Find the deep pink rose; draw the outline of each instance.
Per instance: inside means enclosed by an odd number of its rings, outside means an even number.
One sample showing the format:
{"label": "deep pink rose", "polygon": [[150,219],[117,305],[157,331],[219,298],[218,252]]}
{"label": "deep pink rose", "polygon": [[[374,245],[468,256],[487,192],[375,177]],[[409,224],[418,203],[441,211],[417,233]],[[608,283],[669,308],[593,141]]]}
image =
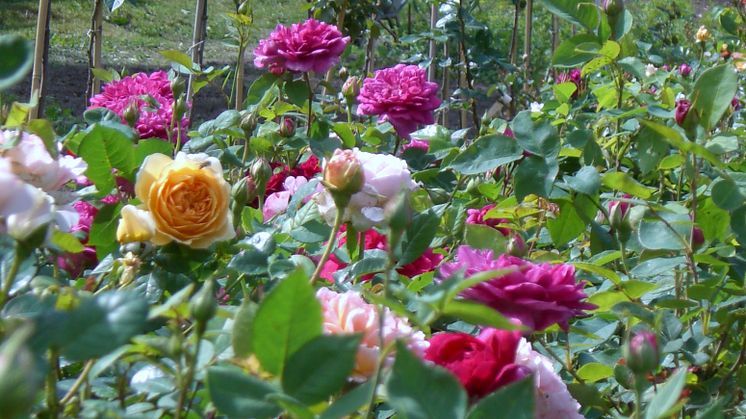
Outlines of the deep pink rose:
{"label": "deep pink rose", "polygon": [[443,264],[440,269],[441,277],[445,279],[460,271],[464,272],[465,277],[469,277],[477,273],[496,269],[515,268],[515,272],[478,284],[462,292],[461,296],[467,299],[476,301],[491,307],[505,316],[516,320],[533,330],[540,331],[556,323],[564,330],[569,329],[568,320],[576,316],[585,315],[584,310],[596,309],[595,305],[582,301],[587,297],[583,290],[585,283],[576,281],[574,267],[568,264],[536,264],[513,256],[503,255],[495,258],[491,250],[477,250],[467,246],[460,246],[454,262]]}
{"label": "deep pink rose", "polygon": [[[618,207],[620,214],[620,218],[623,219],[626,215],[632,204],[628,202],[616,201],[610,201],[607,206],[609,214],[610,214]],[[622,198],[629,199],[634,197],[629,194],[623,194]]]}
{"label": "deep pink rose", "polygon": [[568,72],[563,72],[559,73],[556,77],[556,83],[559,84],[567,82],[571,82],[576,85],[576,89],[571,96],[573,98],[577,98],[582,85],[582,72],[578,69],[573,69]]}
{"label": "deep pink rose", "polygon": [[427,140],[413,139],[410,142],[401,147],[401,151],[402,153],[409,149],[420,150],[427,153],[429,149],[429,143]]}
{"label": "deep pink rose", "polygon": [[[139,117],[134,127],[139,134],[140,138],[168,138],[167,132],[170,127],[173,113],[174,99],[168,75],[165,71],[157,71],[150,74],[138,73],[107,84],[103,88],[102,92],[91,98],[89,109],[104,107],[120,116],[122,123],[126,123],[124,112],[131,104],[135,104],[139,111]],[[187,141],[185,134],[190,121],[184,116],[178,125],[173,128],[182,130],[182,141]]]}
{"label": "deep pink rose", "polygon": [[98,211],[98,208],[86,201],[76,201],[72,205],[79,215],[78,224],[73,227],[71,231],[72,232],[82,231],[86,234],[86,238],[90,230],[94,218]]}
{"label": "deep pink rose", "polygon": [[741,104],[738,98],[736,97],[734,97],[731,102],[731,106],[735,112],[741,109]]}
{"label": "deep pink rose", "polygon": [[271,73],[278,75],[288,70],[296,72],[307,72],[324,73],[339,62],[339,59],[351,37],[343,37],[341,33],[336,26],[308,18],[304,23],[294,24],[289,27],[278,25],[268,38],[261,40],[254,52],[254,65],[259,68],[268,68]]}
{"label": "deep pink rose", "polygon": [[478,224],[490,226],[498,230],[502,235],[507,236],[510,234],[510,230],[503,227],[497,227],[501,224],[508,223],[508,220],[499,218],[485,218],[488,212],[497,206],[494,204],[489,204],[479,209],[467,209],[467,215],[466,224]]}
{"label": "deep pink rose", "polygon": [[493,392],[497,389],[525,377],[531,373],[531,368],[516,364],[516,351],[521,338],[520,333],[493,329],[486,329],[477,337],[464,333],[439,333],[432,336],[429,347],[425,352],[426,359],[445,368],[455,375],[472,399],[479,399]]}
{"label": "deep pink rose", "polygon": [[[91,246],[85,246],[85,249],[79,253],[66,253],[57,257],[57,263],[60,269],[67,271],[73,278],[77,277],[87,268],[94,266],[98,261],[95,248]],[[86,201],[77,201],[71,205],[78,214],[78,223],[72,227],[71,232],[82,232],[81,243],[87,244],[91,227],[95,217],[98,212],[98,208]]]}
{"label": "deep pink rose", "polygon": [[358,98],[359,107],[357,113],[361,115],[375,115],[380,116],[382,121],[388,121],[393,125],[399,136],[409,140],[412,132],[416,131],[418,125],[426,125],[434,123],[433,111],[440,106],[441,102],[437,96],[438,90],[438,84],[427,81],[426,71],[415,65],[398,64],[394,67],[375,71],[374,77],[365,79]]}
{"label": "deep pink rose", "polygon": [[687,99],[681,99],[676,102],[675,115],[675,119],[678,125],[682,126],[688,114],[691,107],[691,102]]}
{"label": "deep pink rose", "polygon": [[[411,278],[421,274],[435,270],[443,259],[442,255],[434,253],[432,249],[428,248],[421,256],[414,261],[397,269],[400,274]],[[370,250],[375,249],[384,250],[388,250],[387,237],[374,229],[370,229],[365,234],[364,250]],[[333,283],[333,273],[349,265],[341,261],[332,253],[329,259],[325,264],[321,272],[321,277]],[[347,241],[346,234],[342,234],[347,231],[344,225],[340,232],[338,241],[340,247],[345,246]],[[364,281],[370,280],[373,275],[365,275],[361,278]]]}
{"label": "deep pink rose", "polygon": [[682,77],[687,77],[691,74],[692,70],[692,69],[688,64],[684,63],[682,63],[679,67],[679,72]]}

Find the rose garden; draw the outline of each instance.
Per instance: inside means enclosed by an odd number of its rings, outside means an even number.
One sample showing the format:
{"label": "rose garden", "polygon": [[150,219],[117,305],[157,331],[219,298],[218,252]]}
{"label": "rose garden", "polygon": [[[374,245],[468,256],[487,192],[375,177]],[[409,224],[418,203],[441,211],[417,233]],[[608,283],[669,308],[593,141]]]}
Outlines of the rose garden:
{"label": "rose garden", "polygon": [[[36,42],[14,32],[0,34],[0,94],[31,80],[24,97],[0,96],[0,417],[171,418],[646,418],[746,418],[746,159],[742,80],[746,79],[746,1],[737,0],[694,6],[685,1],[632,4],[623,1],[313,0],[291,3],[307,18],[272,22],[273,29],[257,33],[260,0],[235,1],[227,15],[236,52],[222,68],[202,62],[214,2],[195,0],[193,41],[181,50],[163,50],[164,68],[140,73],[104,65],[101,22],[138,3],[96,0],[81,3],[92,10],[87,90],[79,93],[87,108],[65,125],[43,106],[52,79],[47,76],[51,0],[39,1]],[[219,89],[226,103],[214,119],[199,113],[202,88]]]}

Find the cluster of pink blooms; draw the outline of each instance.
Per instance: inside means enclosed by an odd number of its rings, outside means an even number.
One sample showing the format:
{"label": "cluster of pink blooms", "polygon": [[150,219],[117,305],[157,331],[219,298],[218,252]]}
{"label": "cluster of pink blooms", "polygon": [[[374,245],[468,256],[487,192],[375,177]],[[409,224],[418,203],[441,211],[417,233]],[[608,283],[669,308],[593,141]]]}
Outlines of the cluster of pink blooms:
{"label": "cluster of pink blooms", "polygon": [[[274,169],[281,168],[278,172],[273,174],[267,182],[265,194],[266,196],[263,208],[263,215],[265,222],[276,215],[286,211],[291,198],[299,189],[310,181],[316,174],[320,173],[319,159],[312,154],[306,161],[293,168],[282,164],[273,163]],[[311,195],[304,199],[304,203],[310,201]]]}
{"label": "cluster of pink blooms", "polygon": [[[132,104],[139,110],[139,116],[134,127],[142,139],[155,138],[168,139],[168,132],[171,126],[175,100],[168,75],[165,71],[157,71],[150,74],[138,73],[107,84],[103,88],[102,92],[91,98],[89,109],[98,108],[105,108],[117,114],[121,119],[122,123],[126,123],[125,112]],[[184,116],[174,129],[186,132],[190,121]]]}
{"label": "cluster of pink blooms", "polygon": [[[421,256],[412,262],[397,269],[398,273],[407,277],[411,278],[424,273],[434,271],[443,259],[443,255],[435,253],[429,247]],[[373,228],[364,233],[364,250],[371,250],[375,249],[387,251],[388,249],[387,237]],[[323,267],[321,273],[321,277],[331,282],[335,281],[332,274],[345,267],[349,264],[342,262],[333,253]],[[347,242],[346,229],[344,225],[338,236],[338,242],[340,247],[344,246]],[[361,280],[367,281],[371,279],[373,275],[364,275]]]}
{"label": "cluster of pink blooms", "polygon": [[583,290],[584,284],[576,282],[574,266],[566,264],[536,264],[510,255],[501,255],[495,258],[491,250],[479,250],[466,246],[459,246],[454,262],[443,264],[439,270],[443,278],[448,278],[461,271],[467,277],[482,272],[501,269],[515,269],[513,272],[478,284],[462,292],[462,297],[491,307],[505,316],[516,320],[530,329],[540,331],[554,324],[558,324],[564,330],[568,329],[568,321],[574,317],[584,315],[584,310],[593,310],[597,306],[583,301],[587,297]]}
{"label": "cluster of pink blooms", "polygon": [[351,38],[343,36],[336,26],[310,19],[300,24],[294,24],[289,27],[278,25],[268,38],[261,40],[254,52],[254,65],[259,68],[268,68],[271,73],[279,75],[288,70],[294,72],[307,72],[324,73],[339,62],[339,59]]}
{"label": "cluster of pink blooms", "polygon": [[[381,349],[400,339],[405,341],[409,349],[419,356],[423,355],[429,344],[422,332],[416,331],[409,325],[407,320],[396,316],[387,309],[384,313],[384,323],[383,330],[380,329],[379,311],[375,305],[365,302],[360,294],[354,291],[348,291],[344,293],[338,293],[326,288],[320,288],[316,295],[322,306],[323,320],[323,331],[327,334],[362,334],[362,339],[357,353],[355,366],[351,378],[355,381],[361,382],[371,377],[375,373]],[[393,350],[387,357],[386,364],[390,364],[394,358]]]}
{"label": "cluster of pink blooms", "polygon": [[447,332],[434,334],[424,355],[426,359],[445,368],[455,375],[466,390],[472,400],[478,400],[500,388],[533,374],[535,398],[535,419],[561,418],[572,419],[583,419],[582,415],[577,412],[581,406],[570,394],[562,379],[555,373],[551,360],[533,350],[530,344],[516,332],[486,328],[476,337],[468,334]]}
{"label": "cluster of pink blooms", "polygon": [[582,72],[578,69],[573,69],[568,72],[560,72],[556,77],[556,83],[559,84],[567,82],[572,82],[576,87],[576,91],[572,94],[572,98],[576,98],[582,86]]}
{"label": "cluster of pink blooms", "polygon": [[427,75],[425,70],[415,65],[399,64],[393,67],[376,71],[373,78],[366,78],[357,99],[359,103],[358,110],[358,115],[373,115],[381,117],[381,121],[389,121],[401,138],[410,139],[410,134],[417,130],[418,125],[426,125],[434,123],[433,112],[441,105],[441,100],[437,97],[438,85],[427,81]]}

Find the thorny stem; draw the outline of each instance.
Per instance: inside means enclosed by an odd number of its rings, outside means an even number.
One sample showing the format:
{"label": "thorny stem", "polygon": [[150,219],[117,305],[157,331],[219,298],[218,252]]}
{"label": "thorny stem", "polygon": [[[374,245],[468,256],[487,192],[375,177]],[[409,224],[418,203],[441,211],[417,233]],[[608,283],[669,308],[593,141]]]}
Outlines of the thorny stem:
{"label": "thorny stem", "polygon": [[182,379],[177,406],[175,412],[175,419],[181,419],[186,412],[183,411],[185,402],[193,379],[200,350],[200,343],[205,331],[206,326],[204,322],[197,322],[195,333],[196,341],[194,353],[188,364],[186,375],[181,377]]}
{"label": "thorny stem", "polygon": [[335,245],[337,235],[341,227],[343,214],[345,209],[344,207],[337,206],[337,209],[333,227],[331,232],[325,249],[310,280],[311,285],[314,285],[319,278],[324,265],[328,259]]}
{"label": "thorny stem", "polygon": [[310,137],[312,123],[312,119],[313,113],[312,115],[313,92],[310,79],[308,72],[304,72],[304,79],[306,82],[308,89],[308,109],[307,122],[307,126],[306,137]]}
{"label": "thorny stem", "polygon": [[82,384],[86,381],[94,363],[94,360],[89,360],[85,365],[80,375],[69,390],[61,400],[59,404],[64,405],[71,401],[75,394],[79,389]]}

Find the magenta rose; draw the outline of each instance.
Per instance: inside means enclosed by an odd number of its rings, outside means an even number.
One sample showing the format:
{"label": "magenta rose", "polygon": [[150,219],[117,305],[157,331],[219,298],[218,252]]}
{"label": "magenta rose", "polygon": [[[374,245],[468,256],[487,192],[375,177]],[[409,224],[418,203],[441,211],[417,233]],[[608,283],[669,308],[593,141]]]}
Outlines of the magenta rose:
{"label": "magenta rose", "polygon": [[502,227],[497,227],[501,224],[505,224],[509,220],[498,218],[486,218],[488,212],[497,206],[494,204],[489,204],[479,209],[467,209],[467,215],[466,224],[478,224],[490,226],[498,230],[503,236],[507,236],[511,233],[509,229]]}
{"label": "magenta rose", "polygon": [[584,310],[592,310],[598,306],[582,301],[588,296],[583,292],[584,282],[576,282],[574,267],[568,264],[535,264],[517,257],[504,255],[495,258],[491,250],[477,250],[467,246],[459,246],[454,262],[443,264],[440,269],[441,278],[448,278],[462,270],[466,278],[480,272],[510,268],[517,269],[513,272],[478,284],[462,292],[461,297],[487,305],[509,318],[515,319],[532,330],[541,331],[554,324],[558,324],[564,331],[569,328],[568,322],[571,318],[585,314]]}
{"label": "magenta rose", "polygon": [[271,73],[278,75],[288,70],[295,72],[307,72],[324,73],[339,62],[340,57],[351,37],[343,37],[337,27],[314,19],[309,19],[299,24],[294,24],[289,27],[278,25],[268,38],[261,40],[254,52],[254,65],[259,68],[268,68]]}
{"label": "magenta rose", "polygon": [[521,338],[520,333],[493,329],[486,329],[477,337],[464,333],[439,333],[432,336],[429,347],[425,352],[425,359],[445,368],[455,375],[472,399],[479,399],[493,392],[497,389],[527,376],[532,372],[530,368],[516,363],[516,352]]}
{"label": "magenta rose", "polygon": [[378,115],[382,121],[389,121],[394,127],[398,135],[407,140],[411,139],[410,134],[417,130],[418,125],[426,125],[434,123],[433,111],[440,106],[441,102],[437,95],[438,87],[436,83],[428,82],[425,70],[415,65],[398,64],[394,67],[375,71],[374,77],[365,79],[358,98],[359,107],[357,113],[361,115]]}
{"label": "magenta rose", "polygon": [[[138,73],[107,84],[103,88],[102,92],[91,98],[89,109],[98,108],[106,108],[117,114],[121,119],[121,123],[126,123],[124,112],[131,104],[135,104],[140,112],[134,127],[139,134],[140,138],[155,138],[168,139],[167,132],[170,128],[175,100],[172,91],[171,84],[165,71],[157,71],[150,74]],[[189,125],[189,121],[185,116],[175,128],[185,132]]]}

